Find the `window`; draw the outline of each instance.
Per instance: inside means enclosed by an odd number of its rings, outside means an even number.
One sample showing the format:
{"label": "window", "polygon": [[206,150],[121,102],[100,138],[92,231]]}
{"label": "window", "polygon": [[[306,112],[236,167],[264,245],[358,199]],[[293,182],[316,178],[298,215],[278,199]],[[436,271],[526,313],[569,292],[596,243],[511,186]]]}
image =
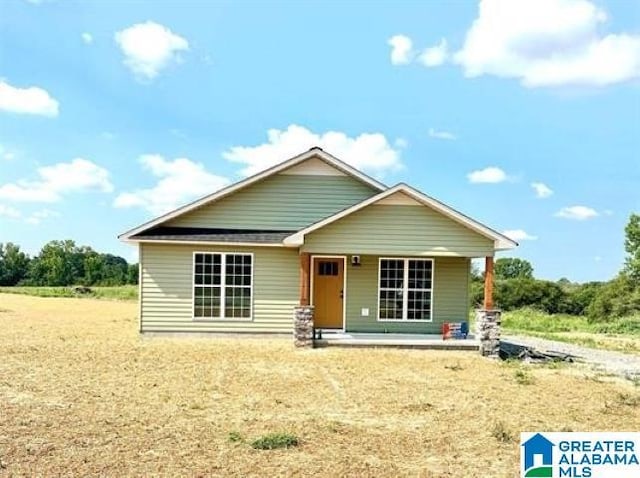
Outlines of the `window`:
{"label": "window", "polygon": [[252,274],[253,258],[251,254],[220,253],[195,253],[194,258],[194,318],[231,319],[247,320],[251,318],[252,286]]}
{"label": "window", "polygon": [[397,259],[380,259],[379,270],[379,293],[378,316],[379,320],[388,321],[431,321],[432,298],[433,260],[429,259],[411,259],[399,258]]}
{"label": "window", "polygon": [[321,276],[338,276],[338,261],[318,261],[318,274]]}

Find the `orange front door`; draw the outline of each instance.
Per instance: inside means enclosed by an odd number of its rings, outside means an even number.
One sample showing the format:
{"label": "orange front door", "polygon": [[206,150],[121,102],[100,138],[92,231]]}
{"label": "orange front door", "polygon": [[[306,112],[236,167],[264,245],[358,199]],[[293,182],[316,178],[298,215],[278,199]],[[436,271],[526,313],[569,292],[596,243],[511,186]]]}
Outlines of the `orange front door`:
{"label": "orange front door", "polygon": [[344,258],[334,258],[314,257],[313,286],[314,326],[317,328],[336,328],[341,329],[343,326],[343,314]]}

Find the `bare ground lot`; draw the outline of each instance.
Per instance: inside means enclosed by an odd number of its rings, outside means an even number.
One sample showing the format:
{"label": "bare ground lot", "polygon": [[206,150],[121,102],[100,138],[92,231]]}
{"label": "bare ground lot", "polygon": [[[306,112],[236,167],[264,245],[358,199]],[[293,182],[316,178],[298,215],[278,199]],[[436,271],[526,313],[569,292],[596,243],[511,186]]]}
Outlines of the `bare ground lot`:
{"label": "bare ground lot", "polygon": [[[137,334],[136,303],[85,299],[45,298],[0,294],[0,475],[15,476],[140,476],[144,475],[217,476],[337,476],[514,477],[519,467],[518,432],[528,430],[640,430],[640,388],[631,382],[596,376],[590,370],[573,367],[528,367],[482,359],[474,353],[409,350],[322,349],[297,352],[287,339],[140,339]],[[286,450],[258,451],[247,443],[230,441],[230,433],[238,434],[249,441],[264,434],[283,431],[297,435],[301,446]]]}

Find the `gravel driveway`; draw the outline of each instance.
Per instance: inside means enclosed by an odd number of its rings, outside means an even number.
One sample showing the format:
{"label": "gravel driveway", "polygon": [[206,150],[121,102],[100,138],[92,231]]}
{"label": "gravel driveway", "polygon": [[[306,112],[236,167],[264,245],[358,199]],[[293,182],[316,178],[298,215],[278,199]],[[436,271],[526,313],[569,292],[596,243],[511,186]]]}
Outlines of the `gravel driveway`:
{"label": "gravel driveway", "polygon": [[516,344],[529,346],[544,351],[553,351],[573,355],[579,358],[579,360],[591,365],[594,369],[613,374],[629,379],[640,379],[640,356],[598,349],[589,348],[573,344],[532,337],[507,335],[502,337],[502,340]]}

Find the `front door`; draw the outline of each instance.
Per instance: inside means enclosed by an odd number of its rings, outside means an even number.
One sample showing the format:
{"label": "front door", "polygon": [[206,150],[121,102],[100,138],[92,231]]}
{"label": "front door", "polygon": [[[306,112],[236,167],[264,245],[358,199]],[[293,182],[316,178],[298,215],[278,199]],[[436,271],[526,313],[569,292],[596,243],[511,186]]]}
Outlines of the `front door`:
{"label": "front door", "polygon": [[315,328],[333,328],[342,329],[343,325],[344,267],[344,258],[314,257],[313,286],[314,324]]}

